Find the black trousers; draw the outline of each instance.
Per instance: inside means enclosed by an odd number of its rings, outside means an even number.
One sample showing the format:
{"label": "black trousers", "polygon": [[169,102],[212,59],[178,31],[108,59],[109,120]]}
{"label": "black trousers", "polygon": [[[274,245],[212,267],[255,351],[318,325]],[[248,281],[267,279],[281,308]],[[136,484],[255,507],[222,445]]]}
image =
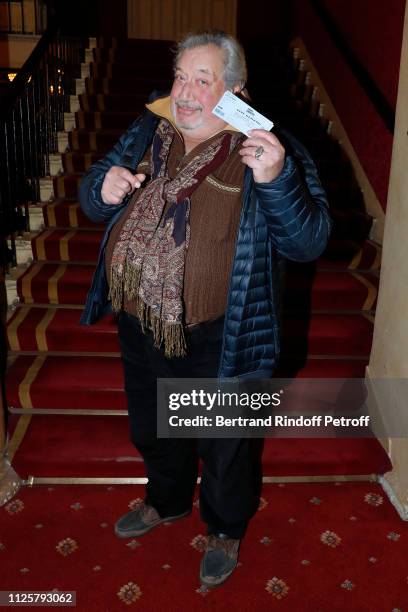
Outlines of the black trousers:
{"label": "black trousers", "polygon": [[136,317],[123,312],[119,316],[118,324],[130,423],[131,439],[144,460],[148,481],[145,501],[155,507],[161,517],[179,514],[191,508],[196,484],[199,456],[203,463],[200,491],[200,517],[208,524],[208,533],[221,532],[233,538],[241,538],[244,534],[249,519],[256,510],[259,479],[259,465],[254,459],[250,439],[173,439],[157,438],[156,378],[215,378],[218,372],[224,321],[223,317],[212,322],[200,324],[188,331],[188,353],[186,357],[169,359],[165,357],[163,351],[154,347],[151,332],[144,334]]}

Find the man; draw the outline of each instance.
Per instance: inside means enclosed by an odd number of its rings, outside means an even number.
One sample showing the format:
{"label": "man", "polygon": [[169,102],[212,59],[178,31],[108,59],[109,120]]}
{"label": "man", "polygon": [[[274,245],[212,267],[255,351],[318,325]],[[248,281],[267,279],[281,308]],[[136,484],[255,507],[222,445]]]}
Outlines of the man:
{"label": "man", "polygon": [[[83,323],[92,323],[110,308],[118,313],[118,324],[124,371],[132,440],[144,459],[148,481],[144,505],[119,519],[114,530],[119,537],[138,537],[163,522],[180,518],[190,513],[197,474],[196,452],[190,439],[156,439],[156,378],[186,378],[237,377],[241,379],[268,378],[273,373],[279,354],[277,303],[277,264],[280,257],[304,262],[318,257],[325,247],[331,227],[325,197],[312,160],[306,150],[288,134],[279,137],[264,130],[253,130],[248,138],[212,114],[212,110],[226,89],[238,93],[245,87],[246,67],[242,48],[232,37],[216,31],[189,35],[176,48],[174,82],[170,95],[153,100],[106,157],[92,166],[82,181],[80,192],[81,205],[91,219],[109,221],[98,265],[82,319]],[[237,562],[239,545],[249,519],[256,510],[253,472],[248,439],[199,439],[196,448],[203,463],[200,499],[201,518],[208,524],[208,544],[200,566],[200,580],[207,586],[218,586],[233,572]]]}

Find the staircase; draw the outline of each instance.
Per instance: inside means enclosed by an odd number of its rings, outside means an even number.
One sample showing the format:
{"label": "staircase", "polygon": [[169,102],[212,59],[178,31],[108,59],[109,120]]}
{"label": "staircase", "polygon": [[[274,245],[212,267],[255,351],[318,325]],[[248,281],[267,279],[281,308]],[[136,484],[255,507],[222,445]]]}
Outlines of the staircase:
{"label": "staircase", "polygon": [[[127,482],[144,477],[143,461],[129,441],[123,380],[115,321],[113,314],[91,327],[79,326],[80,313],[91,281],[104,228],[89,221],[80,210],[76,195],[82,174],[111,148],[129,124],[139,115],[151,90],[168,90],[171,82],[171,55],[166,41],[100,41],[97,47],[87,50],[89,76],[77,80],[76,114],[65,119],[74,128],[68,132],[68,147],[57,163],[63,171],[47,181],[51,200],[42,204],[43,228],[31,238],[33,261],[15,280],[19,302],[7,324],[10,361],[7,379],[7,399],[10,410],[9,427],[10,436],[9,455],[20,477],[38,482]],[[280,376],[347,378],[364,376],[370,353],[381,254],[378,246],[367,238],[371,221],[362,208],[360,192],[338,144],[331,140],[321,122],[306,110],[289,53],[273,47],[268,55],[269,69],[281,86],[265,92],[263,68],[249,57],[250,87],[256,107],[292,130],[313,153],[329,196],[335,226],[329,247],[319,261],[308,264],[289,263],[287,271]],[[263,457],[264,476],[274,479],[372,478],[391,469],[389,458],[375,439],[274,439],[266,439]]]}

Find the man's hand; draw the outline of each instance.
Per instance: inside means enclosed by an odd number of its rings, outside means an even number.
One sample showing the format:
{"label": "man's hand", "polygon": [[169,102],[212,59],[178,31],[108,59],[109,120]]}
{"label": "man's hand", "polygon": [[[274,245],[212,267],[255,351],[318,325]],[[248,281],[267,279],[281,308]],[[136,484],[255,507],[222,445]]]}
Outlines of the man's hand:
{"label": "man's hand", "polygon": [[260,129],[254,129],[249,131],[249,138],[243,142],[242,147],[239,152],[242,157],[242,161],[253,170],[255,182],[262,183],[266,183],[270,182],[279,176],[283,168],[285,160],[285,150],[276,136],[266,130]]}
{"label": "man's hand", "polygon": [[103,182],[101,191],[102,201],[106,204],[116,205],[121,204],[125,196],[133,192],[136,188],[140,188],[141,184],[145,180],[146,176],[145,174],[139,174],[133,175],[130,171],[123,167],[117,166],[112,166],[106,174]]}

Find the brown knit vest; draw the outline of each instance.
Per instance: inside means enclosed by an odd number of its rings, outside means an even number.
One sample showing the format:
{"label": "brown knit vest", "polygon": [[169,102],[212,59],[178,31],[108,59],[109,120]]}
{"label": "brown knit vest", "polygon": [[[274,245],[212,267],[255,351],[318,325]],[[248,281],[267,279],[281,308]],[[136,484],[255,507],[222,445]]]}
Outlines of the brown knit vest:
{"label": "brown knit vest", "polygon": [[[245,167],[242,163],[237,147],[225,162],[196,189],[191,196],[190,221],[190,242],[186,257],[183,295],[185,310],[185,323],[190,325],[215,319],[225,313],[230,276],[241,209],[242,186]],[[194,148],[189,154],[184,155],[184,143],[177,132],[170,149],[168,161],[168,172],[171,179],[180,168],[199,152],[200,147],[208,145],[208,140]],[[111,230],[106,249],[105,262],[108,279],[114,246],[119,237],[121,229],[131,212],[130,206]],[[149,149],[136,171],[150,175],[150,153]],[[131,302],[125,300],[124,309],[131,314],[136,314],[135,309]]]}

